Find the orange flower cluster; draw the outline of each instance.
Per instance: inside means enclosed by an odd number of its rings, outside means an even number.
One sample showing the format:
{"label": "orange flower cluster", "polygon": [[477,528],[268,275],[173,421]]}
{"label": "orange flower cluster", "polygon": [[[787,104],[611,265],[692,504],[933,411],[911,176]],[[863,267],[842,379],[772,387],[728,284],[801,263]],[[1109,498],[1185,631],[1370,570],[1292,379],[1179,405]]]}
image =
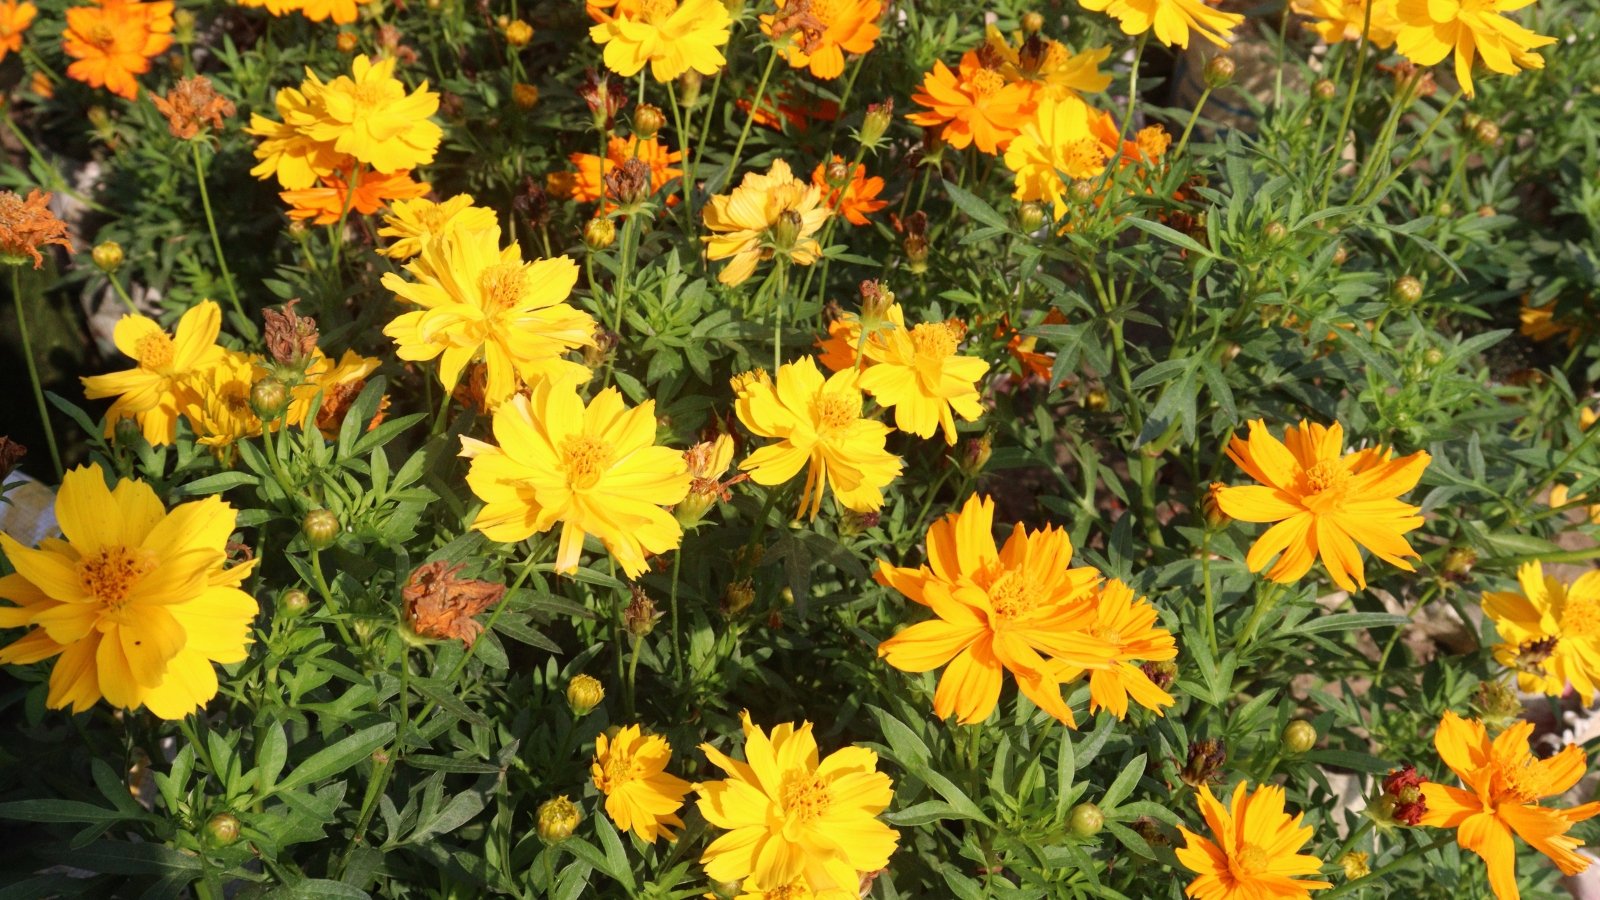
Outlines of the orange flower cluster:
{"label": "orange flower cluster", "polygon": [[[605,160],[594,154],[574,153],[567,158],[576,167],[575,171],[553,173],[547,176],[547,190],[556,197],[584,202],[596,202],[605,196],[609,210],[619,200],[607,189],[606,176],[617,170],[630,160],[638,160],[650,167],[649,192],[655,194],[668,182],[682,175],[682,170],[672,167],[683,159],[681,152],[671,150],[655,138],[641,140],[637,136],[609,138]],[[677,196],[669,196],[666,202],[670,205],[677,203]]]}
{"label": "orange flower cluster", "polygon": [[68,66],[67,75],[92,87],[104,87],[114,94],[132,100],[139,94],[135,76],[149,72],[151,58],[166,51],[172,44],[174,3],[169,0],[142,3],[135,0],[102,0],[94,5],[66,10],[66,29],[63,34],[63,49],[74,61]]}
{"label": "orange flower cluster", "polygon": [[268,13],[276,17],[285,16],[292,12],[298,12],[313,22],[331,21],[336,24],[349,24],[355,22],[358,16],[358,6],[371,2],[371,0],[240,0],[241,6],[267,9]]}
{"label": "orange flower cluster", "polygon": [[[812,175],[812,182],[823,194],[825,204],[836,213],[845,217],[851,224],[859,226],[868,224],[866,216],[883,209],[888,201],[876,199],[883,189],[886,182],[880,177],[867,178],[865,166],[857,163],[852,171],[846,168],[840,156],[834,154],[831,164],[819,163]],[[835,176],[842,174],[837,180],[830,180],[829,169],[835,167]]]}

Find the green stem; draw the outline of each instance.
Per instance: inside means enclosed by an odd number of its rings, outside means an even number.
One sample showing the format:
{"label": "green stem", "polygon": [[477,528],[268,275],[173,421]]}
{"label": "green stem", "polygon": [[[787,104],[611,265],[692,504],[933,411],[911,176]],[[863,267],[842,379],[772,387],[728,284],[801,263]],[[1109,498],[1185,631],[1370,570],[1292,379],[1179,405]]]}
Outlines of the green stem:
{"label": "green stem", "polygon": [[775,377],[782,364],[782,333],[783,314],[786,297],[788,258],[779,255],[777,262],[776,271],[777,276],[772,308],[774,317],[773,354],[773,372]]}
{"label": "green stem", "polygon": [[1274,608],[1284,589],[1277,582],[1267,582],[1258,588],[1255,604],[1250,617],[1235,642],[1235,646],[1242,650],[1252,641],[1261,621],[1270,610]]}
{"label": "green stem", "polygon": [[1204,598],[1204,627],[1213,660],[1219,653],[1216,626],[1215,599],[1211,576],[1211,559],[1210,546],[1213,530],[1207,525],[1202,537],[1202,547],[1201,562]]}
{"label": "green stem", "polygon": [[1348,882],[1318,896],[1320,900],[1329,900],[1374,883],[1381,883],[1381,879],[1388,874],[1409,864],[1413,859],[1444,846],[1456,840],[1454,832],[1446,832],[1428,844],[1411,850],[1385,865],[1360,878]]}
{"label": "green stem", "polygon": [[[244,311],[235,287],[234,281],[224,255],[206,184],[206,175],[200,152],[200,141],[190,141],[192,158],[211,240],[230,300],[236,313],[245,321],[249,321]],[[352,186],[348,194],[354,194]]]}
{"label": "green stem", "polygon": [[1385,192],[1425,151],[1428,145],[1428,141],[1456,104],[1464,95],[1458,90],[1435,117],[1417,141],[1414,148],[1401,163],[1364,198],[1363,205],[1373,202]]}
{"label": "green stem", "polygon": [[1364,19],[1361,39],[1355,50],[1357,57],[1355,70],[1342,112],[1339,126],[1335,133],[1334,146],[1320,195],[1318,208],[1326,208],[1334,177],[1342,161],[1342,153],[1354,105],[1363,73],[1371,18],[1371,4],[1365,4],[1364,9]]}
{"label": "green stem", "polygon": [[58,484],[64,479],[64,470],[52,424],[50,420],[41,381],[32,347],[31,338],[22,301],[20,266],[14,263],[11,267],[11,283],[15,313],[18,321],[18,329],[41,424],[43,428]]}
{"label": "green stem", "polygon": [[117,278],[113,273],[107,273],[107,278],[115,292],[128,309],[130,313],[137,315],[141,314],[136,305],[129,294]]}
{"label": "green stem", "polygon": [[680,178],[680,189],[684,220],[684,233],[687,238],[693,239],[693,212],[691,196],[691,185],[694,179],[694,170],[690,163],[690,156],[688,146],[688,137],[683,125],[683,119],[679,104],[674,82],[668,81],[669,100],[673,113],[674,125],[679,139],[680,157],[680,164],[685,167]]}
{"label": "green stem", "polygon": [[681,682],[684,675],[684,667],[680,639],[680,628],[678,594],[682,552],[681,546],[674,554],[674,558],[669,593],[669,602],[671,621],[671,642],[674,664],[675,678]]}
{"label": "green stem", "polygon": [[728,183],[732,183],[736,175],[742,155],[742,151],[753,123],[755,119],[776,61],[780,53],[777,47],[773,46],[758,86],[749,114],[746,119],[727,171]]}
{"label": "green stem", "polygon": [[1213,88],[1207,85],[1199,99],[1186,124],[1173,155],[1174,159],[1181,157],[1190,138],[1193,129],[1208,99],[1213,92]]}
{"label": "green stem", "polygon": [[635,713],[635,693],[636,677],[642,639],[636,637],[631,639],[631,649],[625,684],[625,704],[627,717],[631,721]]}

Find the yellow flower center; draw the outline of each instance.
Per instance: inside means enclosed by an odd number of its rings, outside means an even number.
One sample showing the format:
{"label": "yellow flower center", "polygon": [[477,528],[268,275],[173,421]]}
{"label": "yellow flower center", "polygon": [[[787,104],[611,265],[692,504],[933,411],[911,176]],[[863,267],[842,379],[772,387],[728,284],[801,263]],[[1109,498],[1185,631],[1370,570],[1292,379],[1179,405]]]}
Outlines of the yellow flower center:
{"label": "yellow flower center", "polygon": [[1544,792],[1545,783],[1538,770],[1531,765],[1532,759],[1495,759],[1493,763],[1494,770],[1491,782],[1492,791],[1497,799],[1522,804],[1535,803]]}
{"label": "yellow flower center", "polygon": [[811,0],[810,9],[811,15],[825,26],[830,26],[842,17],[841,14],[848,2],[853,4],[854,0]]}
{"label": "yellow flower center", "polygon": [[1039,605],[1041,596],[1037,586],[1026,579],[1020,573],[1007,572],[989,587],[988,592],[991,606],[1000,618],[1009,620],[1025,615]]}
{"label": "yellow flower center", "polygon": [[959,343],[959,339],[954,330],[945,323],[923,323],[914,326],[910,333],[910,338],[917,356],[937,359],[941,359],[954,355]]}
{"label": "yellow flower center", "polygon": [[761,895],[767,900],[803,900],[814,896],[805,883],[795,883],[765,890]]}
{"label": "yellow flower center", "polygon": [[1105,148],[1099,141],[1092,138],[1081,138],[1069,143],[1064,150],[1064,163],[1063,170],[1073,179],[1083,179],[1099,175],[1103,170],[1108,153]]}
{"label": "yellow flower center", "polygon": [[1053,40],[1046,42],[1045,50],[1038,63],[1036,70],[1042,72],[1049,73],[1061,67],[1068,61],[1069,55],[1063,44]]}
{"label": "yellow flower center", "polygon": [[139,364],[145,368],[161,370],[171,367],[175,358],[175,346],[171,338],[163,332],[153,332],[139,339],[135,347],[135,356]]}
{"label": "yellow flower center", "polygon": [[509,311],[519,303],[524,291],[526,269],[523,264],[515,262],[503,262],[488,267],[480,275],[479,286],[486,312],[493,314]]}
{"label": "yellow flower center", "polygon": [[1567,639],[1600,637],[1600,602],[1588,597],[1576,598],[1568,595],[1563,605],[1560,617],[1560,626],[1561,636]]}
{"label": "yellow flower center", "polygon": [[220,392],[220,396],[223,404],[233,414],[242,416],[250,412],[249,405],[250,386],[246,382],[234,381],[224,386]]}
{"label": "yellow flower center", "polygon": [[1342,500],[1350,480],[1350,473],[1342,461],[1337,459],[1322,460],[1304,471],[1302,489],[1306,506],[1314,511],[1320,511]]}
{"label": "yellow flower center", "polygon": [[1098,625],[1090,629],[1091,636],[1095,637],[1107,643],[1119,648],[1122,646],[1123,638],[1119,630],[1112,628],[1101,629]]}
{"label": "yellow flower center", "polygon": [[977,100],[984,100],[994,95],[1006,86],[1006,80],[1003,75],[990,69],[982,68],[971,77],[970,87],[974,96]]}
{"label": "yellow flower center", "polygon": [[1258,846],[1247,843],[1240,847],[1231,860],[1231,867],[1237,877],[1245,877],[1267,871],[1272,857],[1266,850]]}
{"label": "yellow flower center", "polygon": [[813,416],[818,431],[825,434],[846,429],[859,419],[861,402],[859,396],[852,396],[847,393],[825,393],[815,401]]}
{"label": "yellow flower center", "polygon": [[596,438],[585,435],[571,435],[564,441],[562,448],[563,466],[570,487],[581,490],[593,487],[610,466],[613,454],[608,444]]}
{"label": "yellow flower center", "polygon": [[377,112],[391,100],[390,92],[385,89],[389,86],[384,81],[372,80],[355,84],[352,93],[357,115],[367,112]]}
{"label": "yellow flower center", "polygon": [[658,22],[672,15],[677,9],[677,0],[642,0],[640,7],[641,13],[645,19],[653,23]]}
{"label": "yellow flower center", "polygon": [[445,207],[441,205],[436,205],[430,208],[416,212],[416,221],[420,230],[432,234],[436,234],[442,231],[449,217]]}
{"label": "yellow flower center", "polygon": [[608,791],[620,785],[637,779],[639,768],[636,763],[633,754],[619,751],[613,744],[602,767],[605,784],[602,789]]}
{"label": "yellow flower center", "polygon": [[141,578],[155,567],[155,561],[147,554],[122,546],[103,547],[96,553],[83,557],[77,566],[81,586],[108,610],[114,612],[123,606],[131,589]]}
{"label": "yellow flower center", "polygon": [[86,36],[88,42],[102,51],[110,49],[115,42],[115,34],[109,25],[102,22],[92,26]]}
{"label": "yellow flower center", "polygon": [[800,825],[810,824],[827,810],[831,802],[831,797],[827,784],[813,773],[799,773],[787,780],[782,789],[782,804],[788,823]]}

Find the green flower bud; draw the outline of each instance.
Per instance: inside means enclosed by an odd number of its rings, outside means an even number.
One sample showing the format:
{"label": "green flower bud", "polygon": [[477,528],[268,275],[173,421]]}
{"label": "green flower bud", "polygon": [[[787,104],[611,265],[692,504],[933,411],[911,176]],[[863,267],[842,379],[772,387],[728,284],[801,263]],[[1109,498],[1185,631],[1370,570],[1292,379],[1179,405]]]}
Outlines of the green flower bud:
{"label": "green flower bud", "polygon": [[1085,802],[1074,806],[1070,812],[1069,819],[1069,830],[1075,836],[1081,838],[1089,838],[1099,833],[1103,828],[1105,821],[1104,813],[1096,804]]}
{"label": "green flower bud", "polygon": [[219,813],[210,818],[206,825],[206,832],[208,837],[215,845],[225,847],[231,845],[238,839],[241,828],[240,820],[230,813]]}
{"label": "green flower bud", "polygon": [[1314,747],[1318,737],[1317,729],[1309,722],[1301,719],[1290,720],[1285,727],[1281,736],[1282,747],[1287,752],[1293,754],[1305,753]]}
{"label": "green flower bud", "polygon": [[307,513],[302,522],[302,534],[313,549],[322,549],[332,545],[342,531],[342,526],[336,514],[326,509],[317,509]]}

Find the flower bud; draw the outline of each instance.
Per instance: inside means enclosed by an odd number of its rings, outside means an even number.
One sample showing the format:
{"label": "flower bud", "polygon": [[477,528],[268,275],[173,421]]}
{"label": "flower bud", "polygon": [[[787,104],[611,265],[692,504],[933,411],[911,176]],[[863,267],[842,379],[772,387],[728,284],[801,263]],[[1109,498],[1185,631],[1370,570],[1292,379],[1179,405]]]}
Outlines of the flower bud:
{"label": "flower bud", "polygon": [[804,223],[798,211],[791,209],[780,213],[777,221],[772,229],[772,241],[777,252],[781,254],[786,254],[793,249],[803,227]]}
{"label": "flower bud", "polygon": [[616,228],[614,223],[610,218],[597,217],[589,220],[583,231],[583,242],[589,250],[594,251],[609,248],[616,240]]}
{"label": "flower bud", "polygon": [[1093,412],[1105,412],[1109,407],[1109,394],[1101,388],[1093,388],[1086,391],[1083,402],[1085,408]]}
{"label": "flower bud", "polygon": [[1481,218],[1486,218],[1493,217],[1498,214],[1494,206],[1485,204],[1477,208],[1477,215]]}
{"label": "flower bud", "polygon": [[1368,852],[1351,850],[1338,857],[1337,862],[1343,871],[1346,880],[1353,880],[1364,877],[1370,873],[1369,856]]}
{"label": "flower bud", "polygon": [[1376,814],[1387,819],[1389,824],[1418,825],[1427,810],[1426,799],[1420,790],[1424,780],[1411,764],[1405,764],[1399,769],[1391,770],[1381,783],[1383,793]]}
{"label": "flower bud", "polygon": [[316,509],[307,513],[302,522],[302,535],[313,549],[323,549],[333,544],[343,529],[337,515],[328,509]]}
{"label": "flower bud", "polygon": [[651,104],[642,104],[635,111],[633,121],[633,129],[636,136],[643,140],[653,139],[665,125],[665,117],[661,109]]}
{"label": "flower bud", "polygon": [[980,473],[992,456],[992,437],[986,433],[980,437],[968,439],[965,443],[960,461],[961,470],[970,477],[974,477]]}
{"label": "flower bud", "polygon": [[1270,244],[1278,244],[1283,242],[1288,236],[1288,229],[1280,222],[1274,221],[1268,223],[1265,227],[1263,232],[1266,239]]}
{"label": "flower bud", "polygon": [[1286,724],[1281,736],[1281,743],[1283,750],[1291,754],[1302,754],[1313,748],[1318,738],[1318,734],[1314,725],[1304,719],[1295,719]]}
{"label": "flower bud", "polygon": [[523,110],[531,110],[537,105],[541,95],[536,85],[518,82],[512,85],[512,98],[514,105]]}
{"label": "flower bud", "polygon": [[1333,81],[1326,79],[1322,79],[1314,83],[1312,90],[1313,96],[1317,99],[1324,102],[1333,100],[1337,96],[1338,90],[1337,86]]}
{"label": "flower bud", "polygon": [[539,806],[536,813],[537,832],[541,840],[547,844],[557,844],[567,839],[573,834],[581,820],[581,814],[577,806],[564,795],[546,801]]}
{"label": "flower bud", "polygon": [[241,828],[240,820],[232,814],[224,812],[212,816],[206,824],[206,831],[209,838],[215,845],[225,847],[231,845],[238,839]]}
{"label": "flower bud", "polygon": [[1438,348],[1430,348],[1423,354],[1423,363],[1429,367],[1436,367],[1442,364],[1445,360],[1445,355],[1443,351]]}
{"label": "flower bud", "polygon": [[1093,803],[1086,802],[1078,804],[1071,809],[1069,816],[1069,829],[1072,835],[1081,838],[1089,838],[1097,834],[1104,828],[1105,816],[1100,807]]}
{"label": "flower bud", "polygon": [[603,686],[598,680],[586,674],[578,674],[571,679],[566,689],[566,701],[573,714],[580,717],[586,715],[604,699],[605,694]]}
{"label": "flower bud", "polygon": [[1236,71],[1236,66],[1230,57],[1218,55],[1208,60],[1203,70],[1203,76],[1206,86],[1212,89],[1220,88],[1232,81]]}
{"label": "flower bud", "polygon": [[1395,301],[1405,306],[1410,306],[1419,302],[1423,295],[1423,286],[1419,279],[1409,274],[1398,279],[1394,284],[1392,291]]}
{"label": "flower bud", "polygon": [[1227,759],[1226,746],[1220,738],[1198,739],[1189,745],[1186,764],[1179,770],[1179,777],[1187,784],[1196,789],[1219,779]]}
{"label": "flower bud", "polygon": [[925,235],[909,235],[904,240],[903,247],[908,263],[908,268],[912,274],[920,275],[926,273],[928,266],[929,245]]}
{"label": "flower bud", "polygon": [[109,274],[117,270],[123,263],[125,258],[123,248],[116,241],[106,241],[96,245],[92,250],[91,255],[94,265],[105,273]]}
{"label": "flower bud", "polygon": [[631,585],[632,598],[628,606],[623,611],[623,621],[625,630],[636,639],[645,637],[652,632],[657,622],[664,615],[657,610],[656,606],[640,587]]}
{"label": "flower bud", "polygon": [[879,524],[881,520],[881,515],[878,511],[860,512],[846,508],[841,514],[837,527],[839,535],[843,537],[851,537],[864,533]]}
{"label": "flower bud", "polygon": [[691,108],[697,103],[703,82],[703,76],[697,71],[691,68],[686,70],[679,78],[677,84],[678,101],[680,106],[686,109]]}
{"label": "flower bud", "polygon": [[851,174],[850,167],[841,160],[836,159],[825,168],[825,178],[828,184],[835,188],[843,188],[849,185]]}
{"label": "flower bud", "polygon": [[1494,146],[1499,142],[1500,132],[1497,123],[1484,118],[1473,127],[1473,138],[1478,142],[1486,146]]}
{"label": "flower bud", "polygon": [[275,422],[283,415],[289,401],[289,392],[283,382],[272,376],[266,376],[254,383],[250,391],[249,400],[251,408],[262,422],[267,423]]}
{"label": "flower bud", "polygon": [[172,12],[172,19],[174,30],[174,40],[179,44],[185,46],[191,45],[195,42],[197,21],[195,14],[191,10],[179,9]]}
{"label": "flower bud", "polygon": [[336,37],[336,47],[340,52],[347,53],[354,53],[358,47],[358,37],[354,32],[346,31],[340,31]]}
{"label": "flower bud", "polygon": [[1020,24],[1025,34],[1031,35],[1039,33],[1043,29],[1045,22],[1043,15],[1036,11],[1029,11],[1022,16]]}
{"label": "flower bud", "polygon": [[1025,233],[1032,233],[1045,225],[1047,215],[1043,206],[1035,202],[1025,202],[1018,209],[1018,224]]}
{"label": "flower bud", "polygon": [[881,103],[869,104],[865,113],[862,125],[858,133],[858,141],[863,146],[871,148],[876,147],[887,131],[892,122],[893,112],[893,100],[890,98]]}
{"label": "flower bud", "polygon": [[286,618],[296,618],[309,610],[311,601],[309,596],[304,590],[296,589],[290,589],[280,596],[278,607],[280,614]]}
{"label": "flower bud", "polygon": [[[1515,691],[1509,685],[1497,680],[1480,682],[1474,704],[1486,725],[1496,730],[1517,719],[1523,711],[1523,706]],[[1534,674],[1543,674],[1546,660],[1555,648],[1556,639],[1547,639],[1531,642],[1520,646],[1514,664],[1517,669]]]}
{"label": "flower bud", "polygon": [[721,606],[721,610],[725,616],[733,617],[738,615],[750,607],[754,600],[755,593],[751,579],[744,579],[730,584],[725,591]]}
{"label": "flower bud", "polygon": [[1091,203],[1096,197],[1096,191],[1094,183],[1090,180],[1080,180],[1073,183],[1069,190],[1072,200],[1081,203]]}
{"label": "flower bud", "polygon": [[1464,581],[1466,577],[1472,570],[1478,559],[1477,553],[1471,547],[1457,546],[1451,548],[1446,554],[1441,565],[1441,569],[1446,577],[1458,581]]}
{"label": "flower bud", "polygon": [[523,20],[516,20],[503,25],[503,35],[508,45],[514,48],[521,48],[526,46],[532,39],[534,32],[533,28]]}
{"label": "flower bud", "polygon": [[1332,258],[1333,265],[1338,266],[1342,266],[1348,261],[1348,251],[1342,244],[1335,248]]}

